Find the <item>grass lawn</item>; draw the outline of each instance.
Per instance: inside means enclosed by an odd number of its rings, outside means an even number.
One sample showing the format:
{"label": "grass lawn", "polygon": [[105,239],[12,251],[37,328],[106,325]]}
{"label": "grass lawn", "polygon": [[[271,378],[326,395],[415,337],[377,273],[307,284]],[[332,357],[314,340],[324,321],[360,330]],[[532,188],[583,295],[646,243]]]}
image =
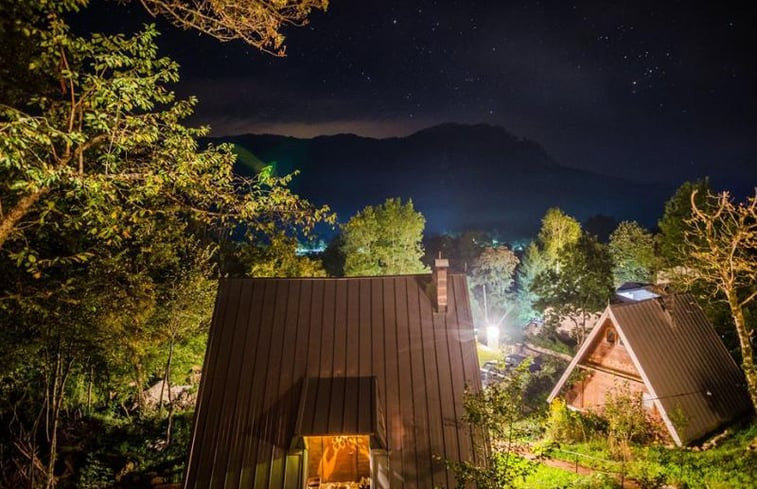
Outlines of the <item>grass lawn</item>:
{"label": "grass lawn", "polygon": [[487,361],[504,361],[504,354],[500,351],[491,349],[485,345],[477,343],[477,349],[478,353],[479,365],[482,366]]}
{"label": "grass lawn", "polygon": [[[748,447],[757,437],[757,423],[746,427],[734,428],[735,433],[715,448],[703,451],[683,450],[657,445],[632,448],[633,459],[627,463],[626,469],[628,476],[638,481],[651,480],[658,477],[675,487],[685,487],[689,489],[718,489],[757,488],[757,452]],[[603,439],[587,443],[563,444],[562,449],[589,455],[594,458],[581,458],[581,465],[604,470],[618,470],[621,464],[617,462],[596,460],[611,458]],[[551,455],[555,458],[572,461],[572,456],[558,450]]]}
{"label": "grass lawn", "polygon": [[514,487],[517,489],[555,489],[559,488],[614,489],[619,485],[610,478],[599,474],[591,475],[581,475],[558,468],[551,467],[543,464],[538,464],[536,471],[531,474],[525,479],[516,483]]}

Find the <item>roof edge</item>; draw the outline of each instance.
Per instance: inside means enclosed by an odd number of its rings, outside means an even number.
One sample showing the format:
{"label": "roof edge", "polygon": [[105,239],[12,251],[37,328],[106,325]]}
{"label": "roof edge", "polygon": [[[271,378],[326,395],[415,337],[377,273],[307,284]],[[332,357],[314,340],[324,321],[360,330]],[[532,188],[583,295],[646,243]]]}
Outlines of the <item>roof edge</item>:
{"label": "roof edge", "polygon": [[609,305],[603,312],[597,320],[594,327],[573,358],[558,382],[553,389],[547,398],[547,402],[550,403],[555,399],[571,374],[577,365],[584,357],[588,349],[588,347],[597,335],[602,323],[606,320],[609,312]]}

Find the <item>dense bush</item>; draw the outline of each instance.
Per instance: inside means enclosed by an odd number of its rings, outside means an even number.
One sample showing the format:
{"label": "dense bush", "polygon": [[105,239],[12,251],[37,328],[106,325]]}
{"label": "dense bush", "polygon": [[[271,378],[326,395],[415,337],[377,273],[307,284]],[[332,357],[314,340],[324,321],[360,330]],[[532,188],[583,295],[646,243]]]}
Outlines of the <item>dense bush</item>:
{"label": "dense bush", "polygon": [[545,423],[546,431],[546,438],[551,441],[561,443],[586,442],[591,440],[597,436],[605,438],[607,431],[607,422],[603,419],[591,413],[581,413],[568,409],[567,405],[564,400],[557,398],[550,405],[547,419]]}
{"label": "dense bush", "polygon": [[180,482],[185,465],[192,422],[192,411],[187,411],[173,415],[172,440],[170,444],[166,444],[165,437],[168,419],[158,414],[143,418],[136,418],[129,422],[123,419],[109,416],[97,416],[81,421],[88,426],[76,431],[87,435],[78,440],[74,440],[78,449],[71,453],[71,459],[78,467],[76,480],[61,481],[61,488],[71,488],[96,489],[113,487],[130,488],[149,487],[152,482]]}

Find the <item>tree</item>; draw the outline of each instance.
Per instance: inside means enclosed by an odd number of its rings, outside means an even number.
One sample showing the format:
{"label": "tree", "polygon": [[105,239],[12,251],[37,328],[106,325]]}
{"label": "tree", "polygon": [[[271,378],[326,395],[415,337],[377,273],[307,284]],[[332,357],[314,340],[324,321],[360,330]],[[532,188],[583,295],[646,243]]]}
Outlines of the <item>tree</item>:
{"label": "tree", "polygon": [[403,204],[400,199],[389,198],[381,206],[368,206],[350,219],[342,228],[343,243],[342,248],[345,258],[344,272],[346,276],[364,275],[368,276],[422,273],[427,271],[421,261],[423,250],[421,242],[425,221],[423,215],[415,210],[411,200]]}
{"label": "tree", "polygon": [[0,195],[0,249],[11,239],[21,243],[24,232],[32,226],[43,224],[47,214],[55,211],[58,198],[75,198],[81,202],[82,214],[72,214],[66,226],[82,226],[105,241],[121,239],[129,230],[132,215],[118,221],[119,213],[113,214],[113,204],[126,196],[126,201],[153,215],[167,212],[161,207],[144,208],[143,204],[161,200],[197,219],[219,222],[237,218],[254,225],[263,225],[279,218],[286,222],[312,223],[321,211],[306,207],[282,185],[287,179],[276,179],[265,171],[251,179],[242,179],[231,172],[235,158],[228,145],[199,150],[195,139],[207,133],[207,129],[189,129],[180,122],[190,114],[196,101],[192,99],[178,101],[165,85],[178,81],[178,65],[169,59],[157,57],[155,27],[149,26],[135,37],[93,35],[90,39],[71,35],[59,12],[52,11],[48,29],[29,31],[38,37],[39,51],[30,58],[29,67],[41,76],[59,82],[61,88],[55,96],[44,94],[30,100],[28,107],[0,107],[0,174],[4,177]]}
{"label": "tree", "polygon": [[539,275],[547,270],[548,265],[545,257],[536,242],[531,242],[526,249],[518,273],[518,287],[519,285],[518,297],[520,316],[521,322],[525,324],[539,316],[541,312],[534,310],[534,303],[539,299],[534,289],[534,282]]}
{"label": "tree", "polygon": [[686,182],[681,185],[666,203],[663,215],[658,222],[659,233],[657,237],[658,252],[663,266],[670,269],[680,265],[686,261],[688,250],[683,248],[685,232],[687,228],[686,220],[691,218],[692,214],[691,201],[691,195],[696,189],[697,193],[697,205],[704,209],[708,204],[704,196],[711,192],[710,181],[706,178],[692,182]]}
{"label": "tree", "polygon": [[[171,278],[165,282],[159,304],[158,311],[153,320],[159,326],[158,331],[162,334],[161,343],[168,345],[158,405],[162,409],[164,392],[167,397],[168,405],[168,421],[166,431],[166,445],[170,444],[172,439],[172,424],[174,408],[174,400],[172,396],[172,384],[175,377],[176,364],[185,359],[180,358],[182,343],[190,343],[198,336],[204,336],[210,324],[213,303],[215,296],[216,283],[209,278],[212,274],[212,249],[198,247],[190,251],[189,261],[183,263],[178,273],[172,274]],[[190,368],[202,364],[202,357],[190,359]]]}
{"label": "tree", "polygon": [[550,208],[546,212],[542,220],[542,226],[538,236],[538,240],[545,258],[550,265],[559,267],[560,255],[561,250],[567,246],[577,241],[581,235],[581,227],[579,222],[558,208]]}
{"label": "tree", "polygon": [[138,0],[151,15],[162,15],[178,27],[197,30],[223,41],[240,40],[264,52],[278,56],[285,56],[284,37],[281,29],[287,25],[302,26],[307,24],[307,18],[313,10],[326,10],[329,0],[278,0],[270,2],[262,0],[217,1],[211,0]]}
{"label": "tree", "polygon": [[537,311],[533,306],[540,300],[534,284],[538,275],[550,270],[556,274],[560,266],[560,258],[562,250],[567,246],[577,241],[581,234],[581,228],[579,222],[558,208],[549,208],[542,220],[542,225],[536,240],[528,245],[518,273],[519,299],[519,306],[522,322],[528,322],[540,315],[544,311]]}
{"label": "tree", "polygon": [[454,255],[449,256],[455,260],[455,266],[465,272],[471,267],[474,261],[481,253],[486,245],[491,242],[491,237],[486,233],[482,231],[472,230],[465,230],[460,235],[455,238],[454,249]]}
{"label": "tree", "polygon": [[499,326],[505,318],[513,312],[515,305],[514,288],[514,273],[519,261],[514,252],[506,247],[486,247],[479,257],[475,259],[469,273],[470,279],[469,286],[472,294],[485,318],[489,318],[493,324]]}
{"label": "tree", "polygon": [[213,293],[211,282],[212,238],[222,231],[238,225],[261,235],[274,235],[284,227],[310,228],[325,213],[293,195],[285,186],[290,177],[274,177],[267,169],[248,179],[237,178],[232,170],[235,157],[227,145],[200,149],[195,139],[208,131],[185,127],[182,122],[192,111],[194,100],[177,100],[167,86],[178,79],[178,65],[158,56],[153,25],[132,36],[94,34],[82,37],[71,33],[64,19],[85,1],[65,0],[60,2],[11,0],[0,4],[1,38],[18,36],[20,43],[0,46],[1,59],[14,61],[1,68],[30,70],[33,80],[22,88],[23,75],[0,81],[0,268],[0,317],[3,355],[0,424],[13,427],[20,444],[0,442],[0,466],[17,453],[25,454],[18,470],[25,485],[35,487],[42,477],[49,488],[56,483],[58,435],[67,416],[75,417],[80,404],[75,387],[84,379],[99,379],[104,410],[119,402],[122,414],[130,415],[126,400],[139,400],[149,378],[164,378],[170,383],[183,342],[197,344]]}
{"label": "tree", "polygon": [[711,193],[701,196],[696,188],[690,194],[691,217],[685,221],[684,242],[690,252],[682,278],[686,283],[703,282],[713,285],[729,306],[741,349],[742,363],[753,407],[757,413],[757,371],[755,367],[752,343],[753,327],[747,323],[746,308],[757,299],[757,191],[744,202],[736,204],[727,191],[715,195]]}
{"label": "tree", "polygon": [[613,272],[614,282],[617,287],[626,282],[640,282],[644,283],[652,281],[657,261],[653,235],[647,231],[635,221],[622,221],[610,236],[609,249],[613,262]]}
{"label": "tree", "polygon": [[560,253],[558,270],[547,270],[538,275],[532,287],[539,298],[534,305],[545,312],[547,321],[554,325],[566,320],[572,321],[576,328],[578,344],[582,343],[585,337],[588,318],[604,309],[613,293],[612,276],[612,262],[608,250],[592,236],[582,235],[576,242],[565,247]]}
{"label": "tree", "polygon": [[[658,222],[659,232],[656,237],[656,244],[659,270],[658,281],[670,290],[687,290],[698,298],[706,314],[731,352],[737,356],[740,349],[738,338],[732,323],[730,309],[725,301],[712,301],[711,298],[717,294],[717,288],[711,283],[704,281],[687,281],[682,273],[686,268],[692,251],[685,236],[688,227],[686,221],[692,217],[691,196],[696,189],[696,202],[699,209],[711,212],[712,202],[705,197],[713,192],[708,179],[705,178],[694,182],[686,182],[680,186],[666,203],[663,216]],[[703,246],[702,240],[690,235],[688,240]]]}
{"label": "tree", "polygon": [[488,386],[479,393],[466,392],[463,403],[465,412],[462,420],[470,425],[474,433],[474,439],[477,443],[476,450],[486,455],[485,461],[446,462],[456,475],[458,489],[473,486],[482,489],[508,489],[514,487],[516,482],[523,479],[535,469],[535,463],[524,458],[517,443],[524,434],[522,425],[518,423],[528,416],[528,408],[523,397],[529,383],[529,362],[525,362],[508,373],[505,378]]}
{"label": "tree", "polygon": [[243,252],[243,261],[248,267],[248,275],[252,277],[325,277],[326,273],[320,261],[304,256],[299,256],[296,251],[297,245],[296,239],[283,233],[279,233],[270,238],[269,244],[265,245],[258,244],[246,246]]}
{"label": "tree", "polygon": [[602,416],[608,421],[608,440],[611,454],[626,461],[630,454],[630,443],[634,441],[640,443],[646,442],[654,436],[656,429],[643,405],[643,398],[640,392],[632,393],[627,381],[607,391],[602,409]]}

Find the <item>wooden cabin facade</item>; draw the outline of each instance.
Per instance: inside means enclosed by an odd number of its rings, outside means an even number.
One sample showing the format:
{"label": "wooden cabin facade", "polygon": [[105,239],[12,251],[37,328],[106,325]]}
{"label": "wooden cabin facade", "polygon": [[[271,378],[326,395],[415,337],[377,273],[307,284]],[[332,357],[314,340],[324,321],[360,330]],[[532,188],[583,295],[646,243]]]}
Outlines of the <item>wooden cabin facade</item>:
{"label": "wooden cabin facade", "polygon": [[[685,445],[699,439],[749,411],[750,404],[743,375],[691,294],[678,294],[608,306],[549,396],[549,403],[559,394],[572,409],[601,412],[607,396],[623,391],[640,396],[644,407],[665,426],[672,441],[679,445]],[[672,420],[682,415],[685,421],[677,426]]]}
{"label": "wooden cabin facade", "polygon": [[227,279],[220,282],[199,394],[184,488],[217,488],[221,489],[410,488],[455,487],[454,477],[439,460],[477,461],[479,443],[468,426],[462,423],[464,388],[480,389],[480,379],[465,275],[447,274],[444,259],[434,274],[386,277],[307,279]]}
{"label": "wooden cabin facade", "polygon": [[605,400],[607,393],[621,388],[628,391],[632,395],[650,396],[643,380],[634,363],[617,330],[609,317],[604,317],[602,322],[594,326],[600,329],[592,340],[593,344],[588,349],[583,360],[576,367],[584,374],[565,390],[564,395],[566,402],[572,407],[583,410],[600,409]]}

